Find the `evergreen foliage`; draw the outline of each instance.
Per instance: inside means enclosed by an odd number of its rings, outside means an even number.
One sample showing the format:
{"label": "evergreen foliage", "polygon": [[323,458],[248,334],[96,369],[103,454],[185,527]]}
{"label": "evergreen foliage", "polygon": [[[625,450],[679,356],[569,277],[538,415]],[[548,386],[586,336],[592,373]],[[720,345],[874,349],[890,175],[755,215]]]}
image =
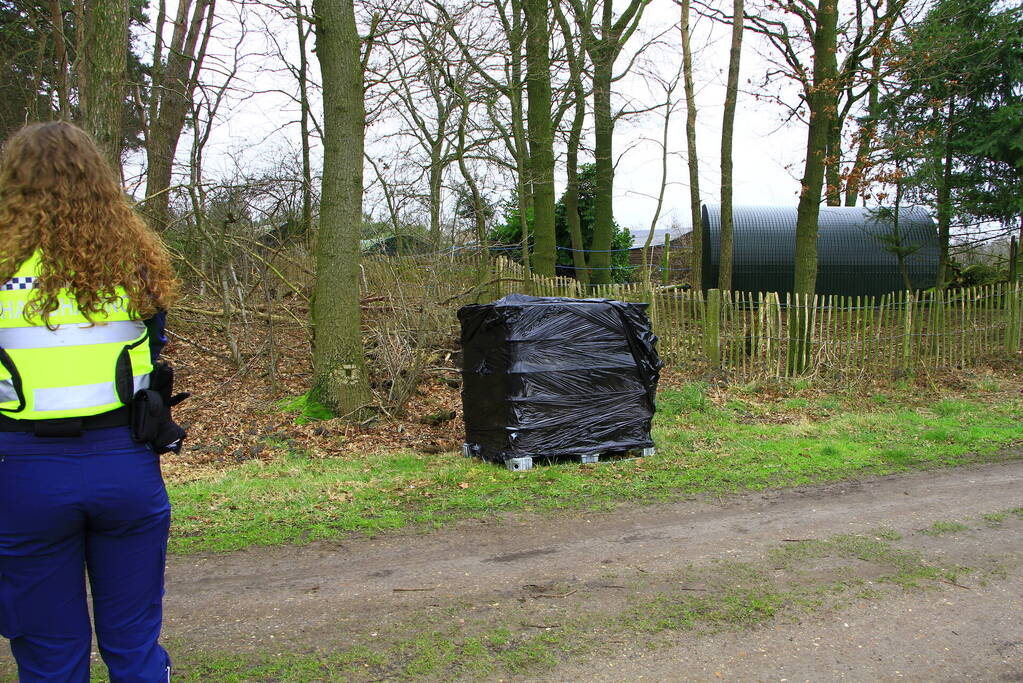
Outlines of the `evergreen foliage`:
{"label": "evergreen foliage", "polygon": [[894,61],[893,86],[881,101],[881,131],[882,163],[896,162],[906,171],[898,180],[904,184],[907,201],[931,205],[939,215],[946,210],[955,226],[995,221],[1007,227],[1017,225],[1023,213],[1023,9],[994,0],[938,0],[918,24],[910,27]]}
{"label": "evergreen foliage", "polygon": [[[593,250],[596,203],[596,165],[584,164],[579,167],[579,212],[584,249]],[[506,208],[503,222],[494,227],[488,235],[489,241],[499,245],[500,253],[520,262],[521,258],[522,226],[519,213],[515,205]],[[564,193],[555,205],[555,232],[557,248],[556,271],[558,275],[575,277],[575,268],[573,263],[571,237],[566,217],[566,198]],[[631,233],[613,221],[611,266],[611,282],[629,282],[635,268],[629,265],[629,249],[633,247]],[[533,218],[530,214],[527,221],[530,232],[530,246],[533,241]]]}
{"label": "evergreen foliage", "polygon": [[[78,55],[76,13],[71,0],[60,0],[59,6],[64,26],[60,29],[67,53],[68,64],[62,65],[56,55],[54,19],[49,5],[11,0],[0,0],[0,141],[27,122],[52,119],[59,114],[59,104],[56,92],[63,68],[70,71]],[[143,99],[147,99],[149,67],[143,64],[138,50],[143,46],[131,41],[128,53],[128,82],[139,86]],[[136,107],[126,98],[125,105],[125,147],[137,150],[142,144],[142,127]],[[133,0],[130,4],[130,21],[132,30],[147,26],[148,20],[145,10],[148,3],[144,0]],[[76,74],[68,73],[72,117],[78,119]]]}

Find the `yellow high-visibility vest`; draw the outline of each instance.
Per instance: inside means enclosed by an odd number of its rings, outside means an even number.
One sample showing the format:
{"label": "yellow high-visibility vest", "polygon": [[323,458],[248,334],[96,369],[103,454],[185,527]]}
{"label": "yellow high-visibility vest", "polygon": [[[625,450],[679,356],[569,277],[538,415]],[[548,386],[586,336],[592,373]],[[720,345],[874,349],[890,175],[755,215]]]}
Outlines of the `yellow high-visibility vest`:
{"label": "yellow high-visibility vest", "polygon": [[148,387],[153,368],[148,341],[148,331],[143,321],[128,315],[124,293],[90,321],[79,310],[73,296],[63,290],[59,297],[60,307],[49,316],[51,331],[38,316],[27,320],[23,312],[33,293],[40,266],[40,256],[38,252],[24,262],[9,281],[0,285],[0,414],[15,419],[33,420],[82,417],[100,414],[122,407],[137,390]]}

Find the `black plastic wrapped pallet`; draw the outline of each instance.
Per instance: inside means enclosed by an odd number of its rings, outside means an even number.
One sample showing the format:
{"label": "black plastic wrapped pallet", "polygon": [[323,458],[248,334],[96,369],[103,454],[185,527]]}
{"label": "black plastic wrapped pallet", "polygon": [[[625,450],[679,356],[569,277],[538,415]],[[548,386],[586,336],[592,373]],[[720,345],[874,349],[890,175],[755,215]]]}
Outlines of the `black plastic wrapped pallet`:
{"label": "black plastic wrapped pallet", "polygon": [[650,430],[661,363],[656,351],[656,339],[645,311],[647,305],[599,299],[543,298],[512,294],[491,304],[466,306],[459,310],[463,356],[463,405],[467,443],[474,453],[494,462],[521,457],[549,457],[653,447]]}

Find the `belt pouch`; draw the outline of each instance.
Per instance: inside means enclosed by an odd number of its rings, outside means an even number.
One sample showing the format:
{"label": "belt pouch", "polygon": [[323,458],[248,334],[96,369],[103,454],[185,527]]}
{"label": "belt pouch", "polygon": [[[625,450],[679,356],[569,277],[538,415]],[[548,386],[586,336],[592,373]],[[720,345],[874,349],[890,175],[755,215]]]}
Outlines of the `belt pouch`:
{"label": "belt pouch", "polygon": [[152,443],[156,438],[160,430],[161,423],[169,417],[169,410],[165,408],[162,398],[158,392],[150,389],[142,389],[135,393],[130,404],[130,419],[132,439],[138,443]]}

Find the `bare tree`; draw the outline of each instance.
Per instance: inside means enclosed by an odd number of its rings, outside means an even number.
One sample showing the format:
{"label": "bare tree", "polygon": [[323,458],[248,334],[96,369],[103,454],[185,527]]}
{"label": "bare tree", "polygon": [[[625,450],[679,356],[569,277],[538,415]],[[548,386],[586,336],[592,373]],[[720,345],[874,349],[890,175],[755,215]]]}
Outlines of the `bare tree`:
{"label": "bare tree", "polygon": [[311,111],[310,113],[308,55],[307,42],[313,27],[306,18],[302,0],[294,0],[294,16],[299,48],[299,63],[297,71],[298,93],[300,112],[300,136],[302,163],[302,233],[308,239],[312,233],[313,225],[311,148],[310,141],[311,134],[310,127]]}
{"label": "bare tree", "polygon": [[579,208],[579,182],[578,178],[579,164],[578,159],[586,113],[586,92],[583,80],[585,68],[585,50],[577,46],[578,37],[574,34],[560,2],[555,2],[555,15],[562,32],[569,71],[569,80],[565,102],[570,103],[573,114],[568,135],[566,154],[566,187],[564,196],[566,221],[570,234],[575,274],[578,281],[588,285],[590,281],[590,272],[587,266],[586,246],[583,241]]}
{"label": "bare tree", "polygon": [[[426,0],[437,11],[448,32],[455,41],[463,58],[482,82],[495,96],[485,97],[490,120],[512,161],[516,178],[516,198],[517,210],[522,222],[522,259],[527,275],[531,270],[530,235],[528,228],[528,217],[533,211],[533,182],[526,122],[525,106],[523,102],[526,29],[523,0],[480,0],[479,5],[473,0],[454,13],[447,3],[440,0]],[[470,19],[478,8],[492,12],[492,17],[474,24]],[[500,106],[502,100],[507,102],[507,107]],[[495,43],[495,35],[501,40]]]}
{"label": "bare tree", "polygon": [[[144,209],[156,229],[165,229],[168,223],[169,193],[173,172],[173,166],[180,136],[190,109],[194,91],[199,81],[213,26],[215,0],[180,0],[174,17],[170,42],[165,47],[163,35],[168,18],[165,0],[159,0],[156,19],[152,63],[152,81],[147,111],[143,117],[147,156],[147,171]],[[143,104],[139,96],[137,103],[141,110]]]}
{"label": "bare tree", "polygon": [[532,183],[535,248],[533,265],[537,273],[543,276],[553,276],[555,271],[556,251],[554,212],[554,135],[551,116],[552,97],[551,90],[549,26],[549,0],[523,0],[526,23],[526,50],[528,115],[529,164]]}
{"label": "bare tree", "polygon": [[614,63],[638,27],[642,15],[650,0],[631,0],[618,17],[614,15],[611,0],[570,0],[581,32],[583,45],[593,65],[593,110],[595,134],[596,191],[593,244],[593,254],[590,265],[594,269],[593,278],[596,283],[606,283],[611,281],[611,249],[613,226],[613,185],[614,181],[613,152],[614,115],[612,111],[611,92],[614,80]]}
{"label": "bare tree", "polygon": [[[790,373],[803,372],[810,360],[810,312],[808,307],[815,290],[817,274],[817,240],[819,213],[824,185],[829,140],[837,113],[838,96],[841,91],[837,57],[838,27],[838,0],[818,0],[816,5],[809,3],[784,3],[780,0],[770,0],[772,7],[780,16],[757,15],[750,18],[754,29],[763,34],[782,55],[802,86],[802,97],[809,112],[805,158],[796,224],[793,291],[796,296],[789,346],[788,367]],[[798,43],[799,39],[809,44],[811,64],[805,64]],[[794,36],[787,20],[793,19],[803,33]]]}
{"label": "bare tree", "polygon": [[80,46],[82,56],[79,69],[79,93],[81,114],[86,128],[94,137],[113,168],[119,173],[121,168],[121,156],[124,138],[124,116],[127,70],[129,10],[129,0],[95,0],[85,5],[84,45]]}
{"label": "bare tree", "polygon": [[313,396],[338,415],[349,416],[361,413],[370,402],[370,391],[365,369],[365,354],[361,334],[361,310],[359,304],[359,242],[362,217],[363,153],[365,131],[364,66],[352,0],[314,0],[313,7],[316,17],[316,53],[320,63],[323,82],[324,163],[312,317],[314,334],[313,352],[314,374]]}
{"label": "bare tree", "polygon": [[731,290],[733,265],[733,162],[732,156],[734,123],[737,101],[739,72],[743,32],[743,0],[733,0],[732,29],[726,90],[722,123],[721,144],[721,214],[719,271],[718,288],[722,290]]}
{"label": "bare tree", "polygon": [[691,13],[690,0],[681,0],[681,34],[683,53],[683,68],[687,115],[686,120],[687,160],[689,178],[690,208],[692,228],[689,278],[692,288],[699,290],[703,288],[702,277],[703,239],[701,201],[699,182],[699,165],[696,135],[697,109],[693,74],[690,19]]}

